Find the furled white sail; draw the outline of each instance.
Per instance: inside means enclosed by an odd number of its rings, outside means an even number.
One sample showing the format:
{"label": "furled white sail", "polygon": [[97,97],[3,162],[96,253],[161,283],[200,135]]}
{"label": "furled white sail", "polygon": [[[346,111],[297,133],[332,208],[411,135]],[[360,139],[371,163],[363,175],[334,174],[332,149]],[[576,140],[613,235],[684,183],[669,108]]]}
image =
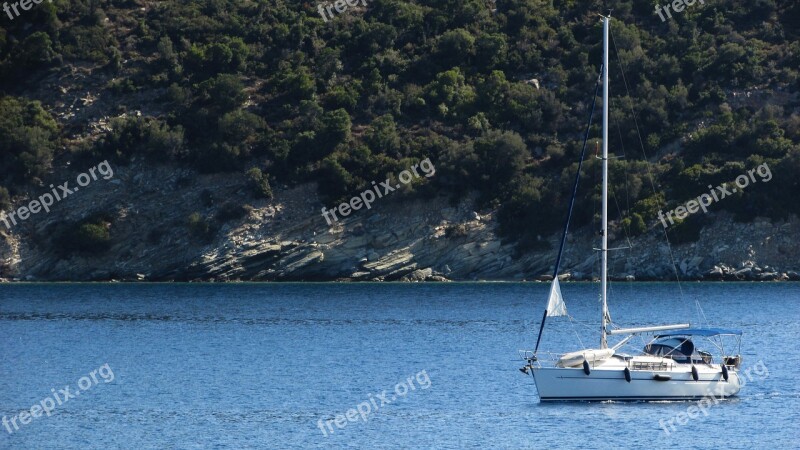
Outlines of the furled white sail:
{"label": "furled white sail", "polygon": [[566,306],[560,289],[558,278],[557,277],[552,281],[547,308],[547,316],[566,316],[567,314]]}

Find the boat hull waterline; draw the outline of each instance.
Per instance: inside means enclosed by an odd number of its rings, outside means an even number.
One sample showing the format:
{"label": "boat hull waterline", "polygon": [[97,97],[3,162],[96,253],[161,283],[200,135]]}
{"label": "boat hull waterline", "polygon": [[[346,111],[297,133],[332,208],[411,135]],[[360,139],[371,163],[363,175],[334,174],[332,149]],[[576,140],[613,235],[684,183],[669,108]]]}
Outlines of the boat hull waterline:
{"label": "boat hull waterline", "polygon": [[568,401],[679,401],[700,400],[706,398],[723,398],[736,395],[740,389],[740,381],[736,372],[730,371],[728,381],[725,381],[720,371],[700,370],[698,380],[694,380],[690,370],[685,372],[672,370],[638,370],[630,372],[631,382],[626,381],[624,369],[605,370],[601,369],[592,370],[588,375],[580,368],[551,368],[533,367],[532,372],[541,402]]}

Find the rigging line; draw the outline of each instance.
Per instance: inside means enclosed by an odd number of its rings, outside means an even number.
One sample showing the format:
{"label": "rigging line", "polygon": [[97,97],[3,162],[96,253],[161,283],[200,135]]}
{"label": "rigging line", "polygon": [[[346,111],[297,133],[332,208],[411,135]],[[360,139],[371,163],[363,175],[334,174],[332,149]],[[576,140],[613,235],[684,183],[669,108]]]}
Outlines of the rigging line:
{"label": "rigging line", "polygon": [[[630,164],[626,158],[623,163],[625,168],[625,181],[626,207],[625,211],[631,212],[630,202],[629,183]],[[623,158],[625,158],[626,155],[624,147],[624,141],[620,126],[619,125],[619,121],[615,121],[615,125],[618,131]],[[632,244],[630,240],[630,236],[626,233],[626,237],[628,242],[628,246],[632,248]],[[622,217],[621,211],[619,216]],[[619,204],[617,204],[618,210],[619,208]]]}
{"label": "rigging line", "polygon": [[[624,176],[626,200],[626,207],[625,211],[630,212],[630,204],[629,185],[628,180],[629,176],[628,169],[629,165],[627,160],[619,162],[624,166],[624,170],[625,178]],[[618,121],[614,120],[614,125],[618,131],[620,147],[622,151],[622,158],[624,159],[626,155],[624,147],[624,140],[621,132],[621,128]],[[624,216],[617,197],[616,196],[616,191],[612,186],[611,193],[617,208],[618,216],[621,220]],[[629,248],[633,248],[630,235],[629,229],[623,226],[622,228]],[[610,102],[615,101],[610,98]]]}
{"label": "rigging line", "polygon": [[[615,51],[619,65],[621,74],[626,90],[630,110],[637,132],[638,140],[645,159],[648,177],[654,196],[657,196],[652,170],[642,139],[640,130],[638,124],[638,120],[634,109],[630,92],[625,74],[624,64],[622,63],[619,51],[613,33],[609,32]],[[678,286],[681,299],[685,297],[675,259],[670,241],[665,227],[663,231],[665,239]],[[694,299],[698,312],[698,319],[702,319],[707,324],[708,322],[696,296]]]}
{"label": "rigging line", "polygon": [[[595,332],[596,328],[596,324],[591,325],[591,326],[577,320],[573,321],[588,330],[592,331],[590,332]],[[581,347],[582,345],[585,350],[587,348],[579,337],[579,341],[581,342]]]}
{"label": "rigging line", "polygon": [[619,122],[615,120],[614,122],[616,129],[617,127],[619,137],[620,139],[620,145],[622,153],[622,156],[625,157],[626,155],[624,147],[624,142],[623,137],[621,131],[621,127],[619,126]]}
{"label": "rigging line", "polygon": [[[621,155],[619,159],[625,161],[620,161],[620,164],[623,164],[625,168],[625,181],[626,197],[627,199],[628,183],[628,174],[627,168],[628,166],[626,158],[626,154],[624,146],[624,141],[623,136],[621,132],[621,128],[618,121],[614,119],[614,125],[618,131],[619,141],[619,145],[621,149]],[[618,203],[617,208],[618,206],[619,217],[623,217]],[[629,209],[629,198],[626,202],[627,210]],[[610,103],[614,101],[613,99],[610,99]],[[612,188],[612,196],[614,192]],[[616,152],[613,153],[616,155]]]}
{"label": "rigging line", "polygon": [[582,326],[587,329],[593,330],[593,332],[596,328],[596,324],[593,323],[589,324],[588,321],[584,321],[573,318],[575,317],[569,316],[574,322],[575,323]]}
{"label": "rigging line", "polygon": [[587,348],[581,339],[579,334],[575,328],[575,321],[573,316],[569,315],[567,315],[568,318],[573,332],[576,336],[579,342],[581,347],[585,350]]}
{"label": "rigging line", "polygon": [[[582,169],[586,154],[587,144],[591,130],[592,121],[603,72],[605,66],[601,65],[600,72],[596,81],[595,92],[589,114],[581,153],[577,169],[571,198],[558,253],[554,269],[554,276],[553,274],[554,283],[558,283],[558,273],[565,245],[578,188]],[[547,306],[542,317],[534,352],[534,356],[538,350],[542,334],[548,313]]]}
{"label": "rigging line", "polygon": [[[622,229],[629,248],[633,248],[631,238],[629,231],[629,227],[625,227],[620,224],[620,228]],[[612,197],[617,208],[619,218],[622,218],[623,216],[621,207],[620,207],[618,199],[613,189],[611,190]],[[627,189],[627,182],[626,187]]]}
{"label": "rigging line", "polygon": [[[598,181],[598,176],[599,168],[597,164],[592,164],[591,169],[591,186],[595,187],[589,192],[589,196],[593,209],[591,219],[590,218],[591,229],[595,230],[600,228],[599,224],[598,203],[595,198],[595,192],[599,184]],[[598,252],[593,251],[592,274],[591,280],[594,282],[595,276],[599,277],[600,256]],[[599,146],[599,139],[595,138],[595,162],[598,158]]]}
{"label": "rigging line", "polygon": [[[630,173],[630,164],[626,158],[624,161],[620,162],[624,166],[625,198],[626,208],[623,210],[628,213],[628,217],[632,217],[631,213],[629,181]],[[623,159],[626,157],[626,152],[624,146],[624,138],[621,129],[619,120],[614,120],[614,125],[618,131],[619,141]],[[628,247],[633,249],[633,244],[631,240],[630,228],[622,227]],[[622,208],[620,206],[619,200],[616,196],[616,192],[612,188],[612,195],[618,211],[618,217],[623,218]],[[618,99],[609,99],[617,103],[622,103],[622,101]],[[616,46],[614,51],[617,51]]]}

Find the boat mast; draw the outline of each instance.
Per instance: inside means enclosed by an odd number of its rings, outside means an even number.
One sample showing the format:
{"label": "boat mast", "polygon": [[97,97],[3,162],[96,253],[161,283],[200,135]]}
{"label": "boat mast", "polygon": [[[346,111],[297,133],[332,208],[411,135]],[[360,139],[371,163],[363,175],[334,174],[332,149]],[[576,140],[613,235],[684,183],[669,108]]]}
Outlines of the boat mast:
{"label": "boat mast", "polygon": [[610,17],[604,15],[603,20],[603,69],[602,67],[603,105],[602,142],[602,212],[601,237],[602,241],[601,250],[601,293],[602,305],[601,336],[600,349],[607,349],[606,329],[607,305],[607,267],[608,245],[607,239],[608,205],[608,103],[609,96],[608,85],[608,72],[609,50],[608,42],[609,34],[609,25]]}
{"label": "boat mast", "polygon": [[[548,305],[543,314],[534,352],[535,359],[541,339],[544,326],[550,310],[550,303],[553,293],[553,287],[557,288],[559,270],[568,234],[571,217],[575,203],[578,188],[582,171],[582,166],[585,160],[588,140],[590,135],[595,108],[602,78],[603,68],[598,76],[591,106],[589,110],[589,116],[587,124],[581,152],[575,177],[572,194],[564,227],[558,254],[554,268],[553,275],[553,286],[551,286],[551,296],[548,300]],[[566,309],[564,306],[562,311],[553,311],[559,313],[555,315],[566,315]]]}

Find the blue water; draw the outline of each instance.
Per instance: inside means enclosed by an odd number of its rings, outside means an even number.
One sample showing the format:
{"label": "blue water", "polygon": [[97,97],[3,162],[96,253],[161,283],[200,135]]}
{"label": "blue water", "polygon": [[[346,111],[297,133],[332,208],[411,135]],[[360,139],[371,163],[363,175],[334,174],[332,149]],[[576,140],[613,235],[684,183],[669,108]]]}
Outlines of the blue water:
{"label": "blue water", "polygon": [[[675,284],[617,284],[611,290],[610,309],[615,322],[623,326],[699,320],[695,301],[699,299],[710,324],[743,329],[743,368],[754,374],[738,398],[715,405],[667,435],[659,424],[687,410],[689,403],[539,404],[532,379],[519,372],[518,349],[532,348],[548,285],[499,283],[455,284],[21,284],[0,286],[0,415],[18,420],[0,429],[0,449],[220,448],[798,448],[800,416],[800,356],[794,348],[800,329],[800,284],[684,284],[682,297]],[[545,330],[542,349],[557,351],[597,345],[599,312],[596,284],[566,284],[562,287],[573,322],[558,317]],[[67,385],[77,395],[24,425],[19,413],[50,399]],[[352,412],[347,412],[361,406],[365,419]],[[759,360],[761,376],[751,371]]]}

